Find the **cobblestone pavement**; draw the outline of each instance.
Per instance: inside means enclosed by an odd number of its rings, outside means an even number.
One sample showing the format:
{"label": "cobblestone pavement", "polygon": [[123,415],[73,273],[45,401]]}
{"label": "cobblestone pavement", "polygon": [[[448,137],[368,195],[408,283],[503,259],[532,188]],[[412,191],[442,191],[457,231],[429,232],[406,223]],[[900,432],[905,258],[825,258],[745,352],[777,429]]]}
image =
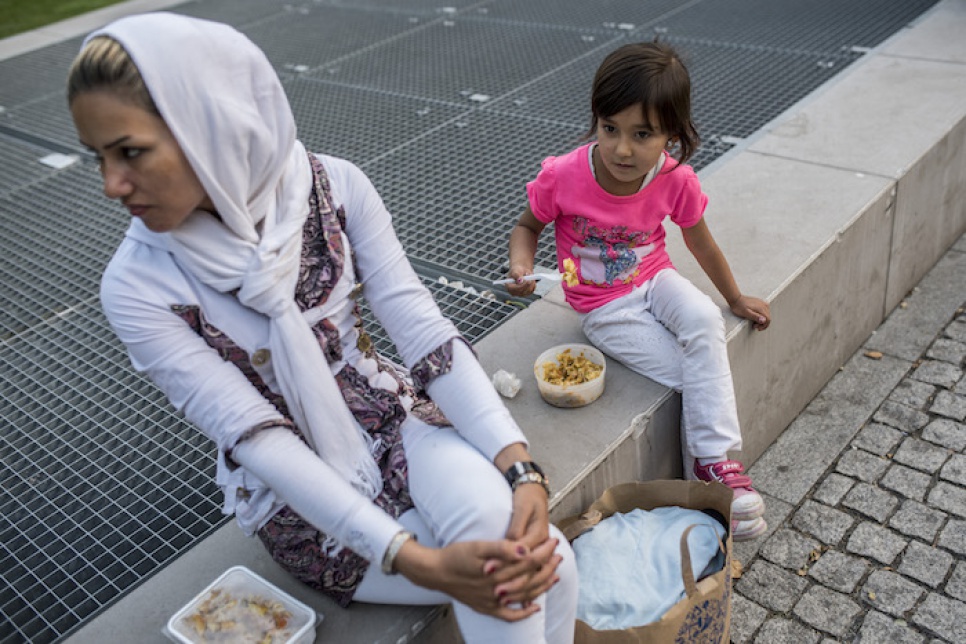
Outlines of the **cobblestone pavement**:
{"label": "cobblestone pavement", "polygon": [[766,501],[769,532],[758,541],[735,544],[735,556],[743,565],[743,574],[735,581],[731,638],[735,643],[808,644],[823,642],[902,643],[966,643],[966,339],[966,236],[959,240],[749,471]]}

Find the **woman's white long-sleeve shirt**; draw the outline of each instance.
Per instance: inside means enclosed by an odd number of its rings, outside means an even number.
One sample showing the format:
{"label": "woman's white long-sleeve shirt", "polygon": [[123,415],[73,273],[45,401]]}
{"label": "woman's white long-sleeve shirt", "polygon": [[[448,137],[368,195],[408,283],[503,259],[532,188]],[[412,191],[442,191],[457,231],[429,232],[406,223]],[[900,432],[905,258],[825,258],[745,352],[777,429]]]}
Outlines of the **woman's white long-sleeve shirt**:
{"label": "woman's white long-sleeve shirt", "polygon": [[[328,491],[325,504],[313,503],[304,519],[369,559],[380,554],[399,528],[398,523],[345,482],[317,456],[301,454],[301,472],[272,467],[256,473],[234,463],[226,456],[253,429],[283,422],[283,415],[237,368],[193,330],[177,312],[178,308],[197,307],[211,326],[226,335],[249,356],[252,367],[274,394],[278,392],[267,347],[268,319],[240,304],[232,295],[217,292],[186,273],[167,249],[167,236],[149,231],[135,219],[102,277],[101,301],[110,324],[127,348],[134,367],[149,376],[180,411],[218,446],[217,483],[225,492],[224,513],[234,513],[245,533],[251,534],[287,502],[300,512],[299,492],[302,479],[315,495],[321,486]],[[434,350],[459,336],[456,328],[440,312],[431,295],[413,271],[392,228],[391,217],[369,179],[351,162],[318,154],[329,179],[333,209],[345,209],[344,239],[353,259],[345,261],[343,274],[323,305],[304,311],[310,324],[325,318],[339,330],[343,359],[329,365],[334,375],[350,364],[375,387],[395,389],[395,382],[358,348],[360,336],[351,293],[359,281],[370,308],[385,329],[408,367],[413,367]],[[506,445],[526,441],[476,361],[461,355],[448,372],[433,381],[434,400],[462,435],[491,461]],[[281,499],[272,488],[287,491]]]}

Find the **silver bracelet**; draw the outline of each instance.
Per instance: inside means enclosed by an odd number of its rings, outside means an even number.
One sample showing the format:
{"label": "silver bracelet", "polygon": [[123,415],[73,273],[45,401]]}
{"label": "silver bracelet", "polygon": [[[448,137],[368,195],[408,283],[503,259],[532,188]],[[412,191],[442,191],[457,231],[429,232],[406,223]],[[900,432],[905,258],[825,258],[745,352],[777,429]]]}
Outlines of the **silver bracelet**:
{"label": "silver bracelet", "polygon": [[511,491],[515,491],[522,484],[533,483],[541,485],[547,493],[548,499],[551,495],[549,484],[545,476],[536,472],[527,472],[518,476],[511,484]]}
{"label": "silver bracelet", "polygon": [[410,539],[417,540],[415,533],[404,530],[402,530],[395,534],[385,552],[381,564],[381,570],[386,575],[394,575],[398,573],[394,568],[394,562],[399,552],[405,543]]}

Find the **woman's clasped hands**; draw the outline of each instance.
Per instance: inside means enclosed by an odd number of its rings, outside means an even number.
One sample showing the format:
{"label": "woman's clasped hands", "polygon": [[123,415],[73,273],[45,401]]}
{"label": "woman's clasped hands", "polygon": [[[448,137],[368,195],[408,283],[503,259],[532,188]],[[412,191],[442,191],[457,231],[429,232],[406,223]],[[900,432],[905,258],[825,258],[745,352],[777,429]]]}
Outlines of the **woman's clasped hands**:
{"label": "woman's clasped hands", "polygon": [[554,552],[559,540],[549,536],[546,492],[538,485],[520,485],[513,495],[514,512],[506,538],[498,541],[473,541],[457,542],[438,549],[426,547],[411,539],[404,545],[396,559],[396,569],[417,584],[439,590],[479,612],[510,621],[519,621],[539,611],[540,606],[532,602],[549,590],[559,579],[555,571],[563,558]]}

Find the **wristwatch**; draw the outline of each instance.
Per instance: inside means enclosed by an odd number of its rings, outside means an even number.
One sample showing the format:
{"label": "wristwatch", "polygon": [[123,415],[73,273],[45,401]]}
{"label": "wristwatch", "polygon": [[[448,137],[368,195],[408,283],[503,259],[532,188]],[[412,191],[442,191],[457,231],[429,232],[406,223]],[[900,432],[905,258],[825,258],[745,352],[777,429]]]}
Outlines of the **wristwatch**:
{"label": "wristwatch", "polygon": [[527,483],[536,483],[542,485],[546,492],[549,500],[551,494],[549,480],[539,465],[532,461],[521,461],[513,463],[504,473],[504,476],[513,491],[520,485]]}

